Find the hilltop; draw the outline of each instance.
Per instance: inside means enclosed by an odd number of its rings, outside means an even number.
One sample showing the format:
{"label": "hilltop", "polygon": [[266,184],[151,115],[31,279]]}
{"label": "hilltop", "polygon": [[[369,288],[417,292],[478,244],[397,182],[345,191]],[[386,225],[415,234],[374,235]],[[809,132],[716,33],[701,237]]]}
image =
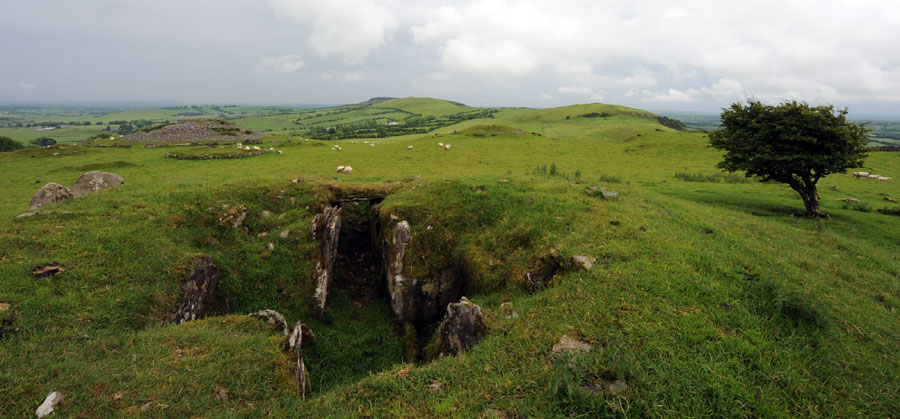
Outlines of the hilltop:
{"label": "hilltop", "polygon": [[[702,132],[679,132],[649,112],[615,105],[589,104],[550,109],[469,107],[436,99],[405,98],[234,119],[232,129],[265,132],[260,148],[280,150],[246,159],[181,160],[164,158],[172,149],[60,145],[0,153],[0,165],[9,175],[0,181],[0,416],[30,416],[51,390],[65,394],[58,416],[531,417],[855,416],[888,417],[900,410],[900,313],[900,227],[899,206],[900,183],[865,181],[844,173],[828,176],[819,183],[825,219],[805,219],[798,196],[786,186],[719,172],[715,167],[721,157]],[[457,355],[434,356],[446,299],[465,296],[481,308],[486,326],[484,339]],[[52,181],[65,186],[92,170],[116,172],[126,183],[41,209],[41,214],[20,218],[36,189]],[[219,273],[207,314],[179,325],[171,322],[198,260],[211,260]],[[285,335],[249,313],[276,309],[290,326],[302,321],[316,337],[303,336],[302,352],[312,391],[304,401],[298,392],[295,351],[284,349]],[[334,250],[333,281],[322,317],[316,313],[317,266],[328,251],[321,226],[340,207],[341,225]],[[898,154],[873,150],[861,170],[890,176],[900,172]],[[181,146],[183,153],[233,152],[233,146]],[[397,276],[417,285],[404,301],[395,289]],[[393,136],[377,136],[379,127],[407,127]],[[41,275],[52,261],[62,268],[56,275]]]}

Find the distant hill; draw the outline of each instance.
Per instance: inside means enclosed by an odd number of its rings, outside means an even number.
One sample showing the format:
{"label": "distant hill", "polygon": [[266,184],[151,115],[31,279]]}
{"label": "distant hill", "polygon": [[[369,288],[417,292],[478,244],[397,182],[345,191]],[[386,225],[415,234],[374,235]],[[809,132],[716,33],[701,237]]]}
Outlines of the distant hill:
{"label": "distant hill", "polygon": [[403,98],[387,100],[371,106],[378,108],[399,109],[408,112],[425,116],[443,116],[457,114],[472,111],[478,109],[464,105],[464,104],[447,100],[430,98],[407,97]]}

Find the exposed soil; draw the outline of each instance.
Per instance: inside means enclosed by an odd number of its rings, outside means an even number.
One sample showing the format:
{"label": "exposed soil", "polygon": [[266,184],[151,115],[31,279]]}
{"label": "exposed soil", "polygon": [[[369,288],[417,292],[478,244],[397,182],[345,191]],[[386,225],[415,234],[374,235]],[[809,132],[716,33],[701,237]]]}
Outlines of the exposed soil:
{"label": "exposed soil", "polygon": [[135,133],[124,136],[122,140],[138,142],[180,142],[203,141],[244,141],[250,139],[257,139],[267,136],[264,132],[257,131],[235,125],[227,122],[214,120],[189,120]]}

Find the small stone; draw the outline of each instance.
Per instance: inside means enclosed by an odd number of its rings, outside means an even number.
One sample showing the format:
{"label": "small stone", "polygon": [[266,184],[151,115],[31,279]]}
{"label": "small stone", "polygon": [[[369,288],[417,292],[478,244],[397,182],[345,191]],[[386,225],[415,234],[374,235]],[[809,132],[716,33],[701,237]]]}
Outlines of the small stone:
{"label": "small stone", "polygon": [[862,202],[858,199],[850,197],[846,197],[848,198],[840,198],[835,200],[837,201],[846,202],[858,204]]}
{"label": "small stone", "polygon": [[279,236],[282,238],[288,238],[289,234],[290,234],[290,230],[285,230],[281,232],[280,231]]}
{"label": "small stone", "polygon": [[429,385],[429,386],[431,390],[436,392],[439,391],[442,385],[442,383],[436,380],[434,382]]}
{"label": "small stone", "polygon": [[592,345],[574,338],[567,335],[563,335],[558,343],[553,346],[552,352],[556,354],[560,354],[574,352],[590,352],[592,348]]}
{"label": "small stone", "polygon": [[270,217],[273,213],[272,212],[267,210],[264,210],[261,212],[261,216],[264,218]]}
{"label": "small stone", "polygon": [[222,402],[228,402],[229,398],[228,393],[224,389],[220,389],[216,394],[216,398],[220,400]]}
{"label": "small stone", "polygon": [[499,309],[499,313],[507,319],[514,319],[519,317],[519,314],[514,310],[511,302],[505,302],[500,305]]}
{"label": "small stone", "polygon": [[54,412],[55,408],[60,402],[64,400],[64,396],[60,393],[55,391],[48,394],[44,401],[36,410],[35,415],[38,418],[42,418],[51,414]]}
{"label": "small stone", "polygon": [[40,266],[34,266],[31,270],[35,278],[41,278],[46,277],[53,276],[60,273],[65,271],[64,266],[65,265],[61,265],[57,262],[53,262]]}
{"label": "small stone", "polygon": [[889,196],[884,196],[884,201],[893,202],[897,202],[897,199],[893,198]]}
{"label": "small stone", "polygon": [[262,232],[258,234],[257,237],[259,237],[259,238],[268,236],[268,232]]}
{"label": "small stone", "polygon": [[614,191],[611,191],[604,188],[600,189],[602,195],[604,199],[610,200],[617,199],[619,196],[618,192]]}
{"label": "small stone", "polygon": [[10,309],[11,307],[12,306],[8,303],[6,303],[0,302],[0,312],[6,311]]}
{"label": "small stone", "polygon": [[140,409],[141,411],[145,411],[151,407],[153,407],[152,406],[154,402],[150,401],[152,402],[148,402],[141,406]]}
{"label": "small stone", "polygon": [[275,247],[275,244],[271,242],[267,244],[267,248],[269,251],[273,251]]}
{"label": "small stone", "polygon": [[590,271],[596,263],[596,259],[592,257],[578,255],[580,256],[572,256],[569,261],[572,266],[582,269],[586,271]]}

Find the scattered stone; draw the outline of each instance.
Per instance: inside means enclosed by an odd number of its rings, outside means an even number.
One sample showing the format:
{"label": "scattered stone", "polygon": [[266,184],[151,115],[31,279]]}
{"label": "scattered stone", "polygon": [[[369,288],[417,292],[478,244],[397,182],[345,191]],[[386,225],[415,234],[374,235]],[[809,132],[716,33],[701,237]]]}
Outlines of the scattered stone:
{"label": "scattered stone", "polygon": [[582,352],[590,352],[592,348],[592,345],[564,334],[560,339],[560,341],[552,347],[552,352],[555,354],[575,353]]}
{"label": "scattered stone", "polygon": [[618,192],[614,191],[611,191],[604,188],[600,188],[601,193],[603,198],[609,200],[613,200],[618,198],[619,196]]}
{"label": "scattered stone", "polygon": [[610,379],[601,378],[598,380],[587,384],[582,387],[584,391],[594,394],[599,394],[606,392],[613,394],[620,394],[627,390],[627,385],[625,381],[620,379]]}
{"label": "scattered stone", "polygon": [[268,236],[268,232],[262,232],[258,234],[257,237],[260,238]]}
{"label": "scattered stone", "polygon": [[33,197],[28,207],[28,211],[34,211],[43,206],[53,204],[74,198],[71,190],[65,186],[52,182],[50,182],[36,192]]}
{"label": "scattered stone", "polygon": [[37,409],[35,413],[36,418],[42,418],[47,416],[53,413],[57,405],[64,400],[64,396],[60,393],[56,391],[49,393],[41,405]]}
{"label": "scattered stone", "polygon": [[[150,401],[141,406],[140,409],[141,411],[145,411],[150,408],[151,408],[154,402],[152,401]],[[148,146],[150,146],[149,144]]]}
{"label": "scattered stone", "polygon": [[436,392],[439,391],[442,386],[442,384],[440,381],[434,380],[429,386],[431,390]]}
{"label": "scattered stone", "polygon": [[596,262],[596,258],[591,257],[587,256],[572,256],[569,260],[570,264],[575,267],[582,269],[586,271],[590,271],[595,266]]}
{"label": "scattered stone", "polygon": [[276,311],[270,309],[266,309],[258,312],[249,314],[252,317],[258,317],[264,320],[276,331],[282,332],[284,336],[289,336],[290,330],[283,315]]}
{"label": "scattered stone", "polygon": [[244,205],[239,205],[232,208],[226,209],[225,213],[217,219],[222,226],[233,228],[237,228],[240,227],[247,216],[247,207]]}
{"label": "scattered stone", "polygon": [[514,310],[511,302],[505,302],[500,305],[499,309],[499,313],[507,319],[515,319],[519,317],[519,314]]}
{"label": "scattered stone", "polygon": [[56,275],[65,271],[65,266],[60,264],[57,262],[52,262],[44,265],[39,265],[32,267],[31,271],[35,278],[42,278]]}
{"label": "scattered stone", "polygon": [[835,200],[837,201],[853,203],[861,203],[861,201],[860,200],[855,198],[848,197],[846,198],[840,198]]}
{"label": "scattered stone", "polygon": [[893,198],[889,196],[884,196],[883,200],[890,202],[897,202],[897,199]]}
{"label": "scattered stone", "polygon": [[12,306],[8,303],[0,302],[0,312],[6,311],[10,309],[11,307]]}
{"label": "scattered stone", "polygon": [[329,206],[315,216],[310,228],[310,233],[319,244],[319,254],[315,264],[314,279],[316,284],[314,294],[314,313],[320,318],[324,317],[327,298],[333,277],[333,270],[341,227],[341,207]]}
{"label": "scattered stone", "polygon": [[107,188],[121,185],[125,183],[124,179],[120,176],[116,174],[97,171],[92,171],[83,174],[72,186],[71,191],[74,198],[78,198],[96,191]]}
{"label": "scattered stone", "polygon": [[216,398],[220,400],[220,401],[224,403],[228,402],[229,398],[227,391],[223,389],[220,389],[216,394]]}
{"label": "scattered stone", "polygon": [[480,307],[470,301],[466,297],[462,297],[458,303],[450,303],[447,307],[447,313],[436,334],[437,341],[433,347],[434,351],[432,358],[440,354],[455,355],[470,348],[485,337],[487,329]]}
{"label": "scattered stone", "polygon": [[271,216],[273,214],[272,212],[267,210],[263,210],[261,213],[261,215],[263,218],[267,218]]}
{"label": "scattered stone", "polygon": [[270,251],[274,251],[275,245],[273,242],[269,242],[267,245],[267,249]]}
{"label": "scattered stone", "polygon": [[195,257],[190,278],[182,284],[182,294],[174,312],[170,318],[171,323],[178,324],[193,320],[206,314],[211,309],[214,298],[215,288],[220,276],[220,272],[211,257],[207,256]]}
{"label": "scattered stone", "polygon": [[289,234],[290,234],[290,230],[284,230],[278,235],[282,238],[288,238]]}

